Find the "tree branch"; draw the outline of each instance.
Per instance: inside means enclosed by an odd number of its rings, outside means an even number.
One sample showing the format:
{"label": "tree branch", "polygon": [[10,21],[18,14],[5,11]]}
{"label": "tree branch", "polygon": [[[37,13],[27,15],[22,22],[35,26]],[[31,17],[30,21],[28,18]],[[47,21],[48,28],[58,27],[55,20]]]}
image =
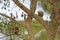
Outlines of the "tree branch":
{"label": "tree branch", "polygon": [[30,9],[31,12],[35,12],[37,3],[37,0],[33,0],[35,1],[31,0]]}
{"label": "tree branch", "polygon": [[12,21],[17,21],[15,20],[14,19],[10,17],[5,14],[0,13],[1,16],[6,16],[4,17],[14,20]]}
{"label": "tree branch", "polygon": [[[36,8],[37,0],[33,0],[35,1],[31,0],[30,9],[30,14],[28,14],[28,18],[26,20],[26,25],[27,23],[26,27],[28,31],[29,30],[28,34],[29,32],[29,40],[35,40],[35,38],[31,27],[31,23],[33,16],[33,12],[35,12]],[[29,28],[29,29],[28,30],[28,28]]]}
{"label": "tree branch", "polygon": [[[5,14],[0,13],[1,16],[5,16],[5,17],[10,19],[15,22],[19,25],[25,27],[27,25],[23,23],[19,23],[14,19],[10,17]],[[24,24],[24,25],[23,26],[23,24]]]}
{"label": "tree branch", "polygon": [[[31,14],[30,10],[27,8],[21,3],[17,0],[13,0],[15,4],[28,14]],[[33,17],[39,22],[40,22],[46,29],[48,25],[47,24],[44,20],[33,12]]]}

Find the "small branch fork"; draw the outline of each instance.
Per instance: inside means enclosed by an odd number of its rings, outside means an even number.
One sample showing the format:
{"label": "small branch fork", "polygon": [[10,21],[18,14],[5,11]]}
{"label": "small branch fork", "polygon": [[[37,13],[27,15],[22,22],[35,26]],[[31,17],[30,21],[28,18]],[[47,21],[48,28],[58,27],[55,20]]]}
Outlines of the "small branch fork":
{"label": "small branch fork", "polygon": [[[27,8],[21,3],[17,0],[13,0],[15,4],[19,7],[29,15],[31,14],[31,10],[30,10]],[[34,18],[44,26],[44,28],[47,28],[49,26],[47,24],[49,23],[47,23],[40,17],[33,12],[32,11],[33,17]],[[33,7],[31,6],[33,5],[31,5],[30,9],[32,7],[33,8],[35,8],[35,6]],[[35,2],[37,1],[35,0],[34,0]],[[33,0],[32,1],[33,3]],[[34,10],[35,10],[36,9],[34,9]]]}

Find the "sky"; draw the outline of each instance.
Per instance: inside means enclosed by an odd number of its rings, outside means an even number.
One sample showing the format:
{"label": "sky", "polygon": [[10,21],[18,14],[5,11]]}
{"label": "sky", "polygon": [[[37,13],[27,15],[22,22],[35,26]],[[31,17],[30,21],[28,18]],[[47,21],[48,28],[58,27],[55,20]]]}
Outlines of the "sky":
{"label": "sky", "polygon": [[[22,18],[21,16],[22,12],[26,13],[16,5],[15,4],[12,0],[10,0],[10,5],[8,9],[8,6],[6,11],[4,8],[2,11],[1,6],[2,8],[4,1],[1,5],[0,3],[0,13],[4,13],[9,16],[10,16],[10,13],[13,13],[15,17],[16,15],[16,11],[18,14],[18,18],[15,19],[18,20],[24,20],[23,16]],[[37,11],[41,10],[42,12],[43,10],[44,14],[43,19],[46,20],[50,21],[50,17],[49,19],[50,15],[49,16],[48,12],[44,11],[44,10],[41,5],[39,7],[37,4],[36,12],[35,12],[37,15]],[[25,0],[23,4],[23,0],[20,0],[20,1],[24,6],[25,4],[25,8],[26,6],[29,10],[30,8],[30,1],[29,0]],[[40,4],[40,2],[36,3],[39,4]],[[10,8],[10,11],[7,10],[9,10]],[[48,16],[48,20],[47,18]],[[17,6],[17,7],[16,8],[16,6]],[[19,9],[20,9],[20,10],[19,11]]]}

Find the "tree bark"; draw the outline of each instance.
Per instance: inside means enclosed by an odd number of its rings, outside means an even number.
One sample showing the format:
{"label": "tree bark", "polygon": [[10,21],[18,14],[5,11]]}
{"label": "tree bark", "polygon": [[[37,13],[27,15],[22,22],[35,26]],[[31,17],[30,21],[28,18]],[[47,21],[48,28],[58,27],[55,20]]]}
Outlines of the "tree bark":
{"label": "tree bark", "polygon": [[50,23],[48,28],[47,29],[47,39],[45,40],[54,40],[55,38],[56,33],[58,28],[58,22],[57,21],[59,20],[56,20],[60,17],[58,17],[59,13],[57,12],[59,12],[57,8],[53,5],[51,5],[51,23]]}
{"label": "tree bark", "polygon": [[[29,36],[29,40],[35,40],[35,39],[31,26],[31,22],[33,17],[33,13],[35,13],[36,8],[37,0],[33,0],[35,1],[31,0],[30,9],[30,14],[28,14],[28,18],[26,20],[26,24],[28,25],[26,25],[28,32]],[[33,10],[33,8],[34,8],[34,9]]]}
{"label": "tree bark", "polygon": [[26,20],[26,28],[28,31],[29,36],[29,40],[35,40],[33,32],[30,24],[31,24],[30,21],[31,20]]}
{"label": "tree bark", "polygon": [[55,38],[56,33],[57,31],[57,27],[50,25],[48,29],[47,30],[47,36],[46,40],[54,40]]}

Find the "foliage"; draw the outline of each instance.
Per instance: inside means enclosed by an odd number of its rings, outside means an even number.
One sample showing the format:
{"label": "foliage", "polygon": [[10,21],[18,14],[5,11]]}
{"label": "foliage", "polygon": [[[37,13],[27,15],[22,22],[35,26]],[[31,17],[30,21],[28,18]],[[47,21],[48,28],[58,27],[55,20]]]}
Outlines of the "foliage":
{"label": "foliage", "polygon": [[[8,19],[4,17],[0,17],[0,22],[1,20],[0,25],[0,31],[2,28],[2,32],[9,34],[10,30],[11,32],[10,26],[11,28],[11,24],[9,20],[6,20]],[[32,29],[35,35],[38,31],[39,31],[45,28],[43,27],[42,26],[39,22],[35,21],[37,20],[32,20],[31,27],[32,25]],[[26,29],[22,27],[19,25],[18,26],[21,34],[22,33],[23,33],[23,37],[24,35],[26,40],[28,36],[29,35],[25,34]],[[20,23],[25,22],[23,21],[17,21]],[[13,40],[16,39],[15,37]],[[16,26],[16,24],[13,25]],[[3,26],[3,24],[4,24],[4,25]],[[16,35],[16,37],[17,37],[17,36]]]}
{"label": "foliage", "polygon": [[[47,31],[45,30],[46,31],[42,31],[40,37],[36,40],[45,40],[46,39]],[[55,40],[60,40],[60,34],[56,33],[56,35]]]}
{"label": "foliage", "polygon": [[[45,28],[40,24],[40,23],[35,20],[32,20],[31,27],[32,25],[32,29],[35,35],[36,34],[41,30]],[[46,36],[46,31],[42,31],[40,36],[38,36],[40,37],[36,39],[38,40],[45,40]],[[6,19],[2,18],[0,18],[1,22],[0,22],[0,27],[4,25],[1,25],[3,22],[4,24],[4,19],[6,23]],[[60,40],[60,35],[58,34],[56,34],[56,39],[54,40]],[[21,32],[25,32],[24,31],[23,27],[19,26],[19,28],[21,31]],[[5,23],[8,27],[12,26],[8,23],[7,24]],[[27,35],[24,33],[25,39],[26,39],[28,35]],[[17,37],[17,35],[15,35],[13,40],[15,40]],[[25,21],[18,21],[20,23]],[[3,19],[3,20],[2,21],[2,19]],[[3,29],[4,29],[4,28],[3,27]],[[16,37],[16,38],[15,39],[15,37]]]}
{"label": "foliage", "polygon": [[32,29],[35,35],[38,31],[39,31],[45,28],[37,21],[36,20],[32,20],[31,27],[32,25]]}
{"label": "foliage", "polygon": [[[0,15],[0,29],[4,32],[9,31],[7,30],[10,26],[10,22],[8,20],[7,21],[5,17],[1,17]],[[6,28],[6,29],[5,30],[5,28]]]}
{"label": "foliage", "polygon": [[[15,30],[10,28],[14,26],[14,29],[16,27],[16,23],[13,24],[15,25],[11,25],[10,21],[6,18],[4,17],[0,17],[0,31],[1,29],[0,33],[2,33],[6,35],[8,39],[8,36],[13,35],[12,37],[14,37],[11,39],[15,40],[14,39],[16,40],[19,36],[20,39],[20,36],[24,36],[22,38],[24,37],[25,40],[27,36],[28,37],[29,36],[25,34],[26,29],[22,27],[19,25],[18,24],[19,33],[21,34],[11,34],[11,32],[15,32],[13,31]],[[26,37],[25,38],[25,36],[26,36]]]}
{"label": "foliage", "polygon": [[[42,3],[41,4],[45,11],[50,11],[51,4],[46,0],[38,0]],[[60,7],[60,1],[56,1],[58,2],[54,2],[56,3],[54,4],[56,7]]]}
{"label": "foliage", "polygon": [[56,35],[55,40],[60,40],[60,34],[56,33]]}

